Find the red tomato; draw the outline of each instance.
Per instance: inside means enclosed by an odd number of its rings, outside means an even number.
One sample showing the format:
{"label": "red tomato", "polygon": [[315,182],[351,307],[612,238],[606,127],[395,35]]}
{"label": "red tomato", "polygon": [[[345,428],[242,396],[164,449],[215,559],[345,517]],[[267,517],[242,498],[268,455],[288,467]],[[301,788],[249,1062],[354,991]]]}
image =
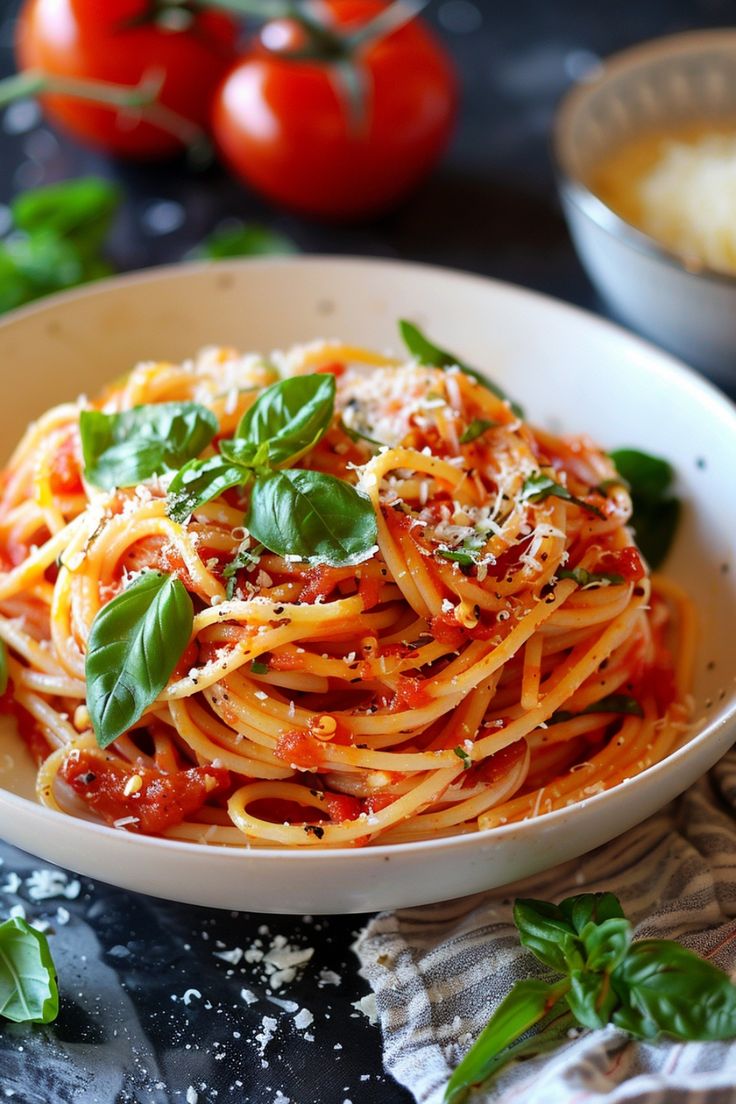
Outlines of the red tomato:
{"label": "red tomato", "polygon": [[[236,65],[218,90],[214,103],[213,128],[218,147],[235,173],[276,202],[315,216],[342,219],[384,211],[410,191],[431,168],[447,144],[455,114],[457,95],[456,82],[449,58],[424,24],[416,19],[369,47],[355,59],[366,83],[365,119],[362,125],[351,122],[350,110],[336,80],[335,70],[325,63],[290,60],[259,45]],[[353,29],[367,22],[387,5],[381,0],[326,0],[325,6],[337,26]],[[262,41],[273,41],[283,24],[269,24],[261,34]]]}
{"label": "red tomato", "polygon": [[[18,20],[16,50],[19,68],[38,69],[52,75],[135,86],[147,75],[163,74],[160,104],[201,128],[207,126],[214,91],[235,56],[236,25],[229,17],[217,12],[201,12],[177,30],[143,20],[151,5],[145,0],[26,0]],[[170,156],[181,150],[183,141],[169,131],[140,120],[136,110],[109,107],[64,95],[44,95],[43,104],[50,117],[78,137],[103,150],[127,157],[146,159]]]}
{"label": "red tomato", "polygon": [[[211,766],[196,767],[167,774],[157,770],[128,766],[93,751],[83,750],[64,761],[59,775],[92,810],[111,824],[120,819],[130,817],[134,819],[121,827],[146,834],[159,834],[167,828],[178,824],[202,807],[208,800],[226,792],[230,782],[229,771]],[[126,786],[135,774],[141,779],[136,793],[126,793]]]}

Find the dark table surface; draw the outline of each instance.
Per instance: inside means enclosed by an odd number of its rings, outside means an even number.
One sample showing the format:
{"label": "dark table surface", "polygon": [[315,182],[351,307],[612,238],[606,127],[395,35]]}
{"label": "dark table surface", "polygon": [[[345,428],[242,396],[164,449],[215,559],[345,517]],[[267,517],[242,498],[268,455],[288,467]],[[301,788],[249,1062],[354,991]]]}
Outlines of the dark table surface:
{"label": "dark table surface", "polygon": [[[0,917],[13,908],[49,922],[63,999],[58,1020],[47,1028],[7,1025],[0,1030],[0,1096],[27,1104],[245,1104],[401,1104],[411,1098],[382,1072],[380,1034],[352,1004],[367,992],[349,948],[363,917],[275,917],[204,910],[136,895],[68,874],[49,884],[44,864],[0,842]],[[597,310],[602,310],[574,255],[556,202],[548,146],[554,105],[565,88],[600,57],[639,40],[692,27],[736,23],[735,0],[620,0],[616,5],[577,0],[433,0],[429,15],[458,63],[465,91],[461,119],[448,156],[430,181],[395,214],[352,228],[322,226],[272,209],[215,168],[196,174],[179,164],[146,168],[108,163],[47,126],[32,103],[15,104],[0,120],[0,232],[7,220],[6,204],[19,190],[92,171],[117,177],[128,198],[113,239],[113,257],[121,270],[175,261],[223,220],[234,217],[271,226],[290,235],[304,251],[398,257],[454,266],[523,284]],[[282,942],[315,952],[294,981],[274,992],[257,955]],[[0,76],[12,70],[13,1],[0,0]]]}

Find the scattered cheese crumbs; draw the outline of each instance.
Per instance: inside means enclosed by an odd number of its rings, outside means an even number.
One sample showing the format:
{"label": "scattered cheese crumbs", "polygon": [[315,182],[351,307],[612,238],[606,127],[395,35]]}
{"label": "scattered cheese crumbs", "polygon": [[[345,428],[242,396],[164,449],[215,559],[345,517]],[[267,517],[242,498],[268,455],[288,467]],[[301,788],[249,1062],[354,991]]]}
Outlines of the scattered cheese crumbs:
{"label": "scattered cheese crumbs", "polygon": [[291,1099],[283,1094],[281,1090],[277,1090],[276,1096],[274,1099],[273,1104],[290,1104]]}
{"label": "scattered cheese crumbs", "polygon": [[56,914],[56,923],[61,926],[68,924],[70,919],[70,914],[68,910],[62,906],[58,906]]}
{"label": "scattered cheese crumbs", "polygon": [[9,918],[15,918],[26,919],[26,910],[22,904],[16,904],[10,908],[9,913]]}
{"label": "scattered cheese crumbs", "polygon": [[249,1006],[257,1002],[259,998],[249,989],[243,987],[240,992],[240,996],[243,1001]]}
{"label": "scattered cheese crumbs", "polygon": [[135,824],[139,822],[139,818],[134,816],[126,816],[113,821],[113,828],[120,829],[132,824]]}
{"label": "scattered cheese crumbs", "polygon": [[269,1016],[264,1016],[261,1025],[261,1031],[256,1034],[255,1038],[259,1045],[259,1053],[263,1056],[266,1046],[270,1043],[274,1036],[277,1028],[277,1020]]}
{"label": "scattered cheese crumbs", "polygon": [[244,952],[239,946],[230,950],[217,951],[213,952],[214,956],[233,965],[237,965],[243,957]]}
{"label": "scattered cheese crumbs", "polygon": [[378,1015],[375,994],[371,993],[352,1003],[353,1007],[367,1018],[372,1026],[378,1025]]}
{"label": "scattered cheese crumbs", "polygon": [[186,1104],[198,1104],[199,1095],[197,1091],[194,1087],[190,1085],[187,1090],[185,1100],[186,1098]]}
{"label": "scattered cheese crumbs", "polygon": [[182,1002],[187,1006],[189,1006],[193,998],[197,998],[201,999],[202,995],[200,991],[194,988],[189,988],[191,989],[186,990],[182,997]]}
{"label": "scattered cheese crumbs", "polygon": [[298,1012],[299,1006],[297,1002],[290,1000],[283,999],[270,995],[266,997],[268,1001],[288,1013]]}
{"label": "scattered cheese crumbs", "polygon": [[268,694],[261,690],[256,690],[253,695],[260,700],[268,700]]}
{"label": "scattered cheese crumbs", "polygon": [[78,879],[69,880],[68,875],[63,871],[47,869],[39,869],[32,872],[25,882],[29,898],[38,901],[62,896],[70,900],[77,899],[81,890],[81,884]]}
{"label": "scattered cheese crumbs", "polygon": [[16,894],[21,886],[21,879],[17,873],[13,872],[9,872],[6,882],[0,887],[0,891],[12,894]]}
{"label": "scattered cheese crumbs", "polygon": [[329,985],[339,986],[342,980],[341,975],[329,969],[324,968],[320,971],[317,984],[319,988]]}
{"label": "scattered cheese crumbs", "polygon": [[294,1025],[299,1030],[305,1029],[311,1026],[314,1021],[314,1016],[308,1009],[302,1008],[294,1018]]}

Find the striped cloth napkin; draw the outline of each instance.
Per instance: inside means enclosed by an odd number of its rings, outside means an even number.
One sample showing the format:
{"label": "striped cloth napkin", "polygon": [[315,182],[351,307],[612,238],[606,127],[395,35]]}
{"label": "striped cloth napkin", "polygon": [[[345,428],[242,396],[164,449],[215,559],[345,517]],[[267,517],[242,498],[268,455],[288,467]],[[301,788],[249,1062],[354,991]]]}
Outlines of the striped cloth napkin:
{"label": "striped cloth napkin", "polygon": [[[440,1104],[450,1073],[514,982],[544,970],[521,946],[512,921],[512,902],[517,895],[556,900],[581,892],[607,890],[619,895],[626,914],[636,925],[636,937],[674,938],[733,975],[736,964],[736,753],[731,752],[687,793],[641,825],[587,855],[503,889],[445,903],[377,915],[361,933],[354,947],[375,997],[383,1036],[385,1068],[413,1094],[418,1104]],[[646,1044],[634,1041],[615,1027],[563,1036],[554,1051],[507,1067],[490,1086],[473,1094],[472,1104],[623,1104],[733,1104],[736,1100],[736,1043],[680,1043],[665,1039]]]}

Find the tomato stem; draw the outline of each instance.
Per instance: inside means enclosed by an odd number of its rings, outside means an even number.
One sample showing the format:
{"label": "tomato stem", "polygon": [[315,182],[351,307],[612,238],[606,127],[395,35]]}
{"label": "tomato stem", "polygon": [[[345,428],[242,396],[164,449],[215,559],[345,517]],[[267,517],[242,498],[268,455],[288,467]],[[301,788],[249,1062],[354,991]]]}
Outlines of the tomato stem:
{"label": "tomato stem", "polygon": [[179,139],[196,163],[207,161],[211,155],[211,145],[204,131],[198,126],[161,103],[159,99],[165,76],[163,70],[152,70],[144,74],[137,85],[120,85],[109,82],[68,77],[45,73],[40,70],[29,69],[0,81],[0,110],[18,99],[46,94],[66,96],[138,113],[142,119]]}
{"label": "tomato stem", "polygon": [[391,34],[418,16],[421,11],[427,6],[429,0],[397,0],[381,12],[370,21],[347,37],[348,46],[351,52],[370,45]]}

